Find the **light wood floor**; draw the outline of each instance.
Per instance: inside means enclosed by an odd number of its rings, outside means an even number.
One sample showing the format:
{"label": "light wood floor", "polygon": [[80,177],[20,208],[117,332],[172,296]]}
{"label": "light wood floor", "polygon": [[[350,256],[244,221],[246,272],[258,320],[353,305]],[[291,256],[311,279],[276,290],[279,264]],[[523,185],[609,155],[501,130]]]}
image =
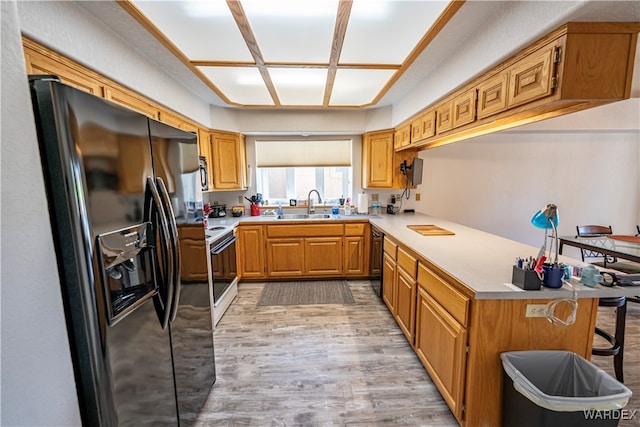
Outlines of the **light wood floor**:
{"label": "light wood floor", "polygon": [[[368,281],[349,281],[356,303],[349,305],[320,305],[256,307],[263,284],[240,284],[238,297],[217,326],[215,332],[217,381],[195,425],[200,426],[311,426],[340,425],[383,426],[458,426],[454,418],[386,307],[374,293]],[[632,303],[628,313],[628,346],[625,363],[626,384],[635,394],[627,409],[640,409],[640,307]],[[613,374],[611,358],[594,358],[595,363]],[[605,325],[614,318],[610,313],[600,313],[598,323]],[[619,426],[638,426],[638,420],[620,422]]]}

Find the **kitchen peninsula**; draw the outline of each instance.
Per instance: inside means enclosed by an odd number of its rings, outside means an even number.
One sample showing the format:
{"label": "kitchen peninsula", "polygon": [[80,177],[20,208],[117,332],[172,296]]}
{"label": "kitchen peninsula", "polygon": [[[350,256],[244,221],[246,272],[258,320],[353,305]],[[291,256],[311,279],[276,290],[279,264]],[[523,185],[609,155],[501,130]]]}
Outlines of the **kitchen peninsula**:
{"label": "kitchen peninsula", "polygon": [[[511,284],[512,264],[517,257],[537,256],[537,248],[421,213],[410,214],[371,216],[365,220],[384,232],[384,300],[416,353],[460,424],[464,426],[492,426],[501,424],[502,369],[499,354],[506,351],[534,349],[562,349],[575,352],[586,358],[590,358],[594,326],[597,314],[598,298],[619,295],[633,295],[634,289],[583,286],[572,278],[578,297],[576,322],[568,326],[556,326],[544,317],[526,317],[527,306],[531,304],[546,304],[556,299],[571,298],[572,292],[568,288],[525,291]],[[217,226],[258,228],[287,223],[308,229],[312,225],[362,224],[363,217],[339,215],[319,220],[283,220],[267,216],[232,218],[213,223]],[[424,236],[409,228],[410,225],[434,225],[454,234]],[[556,316],[561,319],[568,318],[569,310],[560,303]],[[582,261],[561,257],[561,261],[573,265],[582,265]],[[239,235],[239,251],[243,249],[242,234]]]}

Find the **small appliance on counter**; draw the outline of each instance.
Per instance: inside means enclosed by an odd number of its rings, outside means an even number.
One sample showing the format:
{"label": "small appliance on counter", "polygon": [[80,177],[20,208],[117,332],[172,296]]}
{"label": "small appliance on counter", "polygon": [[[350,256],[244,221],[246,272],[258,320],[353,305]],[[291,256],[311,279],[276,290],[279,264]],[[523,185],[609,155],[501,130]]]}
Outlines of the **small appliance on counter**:
{"label": "small appliance on counter", "polygon": [[211,206],[211,211],[209,215],[210,218],[219,218],[226,217],[226,205],[224,204],[220,204],[216,201],[214,201],[214,202]]}

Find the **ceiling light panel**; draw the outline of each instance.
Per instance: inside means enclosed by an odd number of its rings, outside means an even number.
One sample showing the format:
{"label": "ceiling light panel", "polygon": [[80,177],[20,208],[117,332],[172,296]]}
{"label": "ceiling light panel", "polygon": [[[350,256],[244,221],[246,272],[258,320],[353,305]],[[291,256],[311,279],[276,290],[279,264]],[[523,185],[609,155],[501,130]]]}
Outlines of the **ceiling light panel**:
{"label": "ceiling light panel", "polygon": [[395,70],[375,69],[338,69],[336,73],[333,89],[330,101],[330,105],[335,106],[340,106],[363,105],[371,103],[376,96],[395,72]]}
{"label": "ceiling light panel", "polygon": [[448,1],[385,0],[353,0],[349,23],[347,29],[339,63],[402,64],[404,61],[449,3]]}
{"label": "ceiling light panel", "polygon": [[243,0],[242,4],[247,18],[255,36],[265,62],[312,63],[328,63],[331,50],[331,46],[338,7],[338,0]]}
{"label": "ceiling light panel", "polygon": [[273,107],[274,103],[257,68],[253,67],[212,67],[204,66],[199,68],[232,102],[243,105],[269,105]]}
{"label": "ceiling light panel", "polygon": [[136,1],[131,2],[152,21],[165,36],[169,39],[191,60],[240,61],[245,62],[254,61],[225,1],[221,0],[193,1]]}
{"label": "ceiling light panel", "polygon": [[305,105],[303,106],[315,105],[320,106],[323,102],[324,93],[327,76],[327,69],[313,68],[277,68],[269,67],[269,74],[278,94],[278,97],[283,105]]}

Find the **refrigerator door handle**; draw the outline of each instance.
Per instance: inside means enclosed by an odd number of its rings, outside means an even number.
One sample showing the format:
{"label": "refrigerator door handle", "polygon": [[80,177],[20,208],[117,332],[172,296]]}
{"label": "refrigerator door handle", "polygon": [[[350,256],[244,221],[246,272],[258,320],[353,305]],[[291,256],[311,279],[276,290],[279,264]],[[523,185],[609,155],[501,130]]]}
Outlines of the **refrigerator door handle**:
{"label": "refrigerator door handle", "polygon": [[[147,192],[145,206],[145,220],[150,221],[159,232],[162,245],[164,246],[165,254],[171,254],[170,239],[169,229],[166,215],[159,192],[152,177],[147,177]],[[163,269],[160,286],[163,286],[156,295],[154,299],[154,303],[162,328],[165,329],[169,322],[174,293],[173,280],[173,266],[174,258],[167,255],[167,259],[157,260],[161,265]],[[159,225],[153,222],[154,210],[159,218]],[[156,245],[156,252],[159,250]]]}
{"label": "refrigerator door handle", "polygon": [[177,227],[175,217],[172,209],[169,195],[162,178],[157,177],[156,180],[157,185],[164,208],[168,224],[168,228],[171,239],[171,245],[173,249],[170,254],[173,258],[173,275],[172,279],[173,285],[173,300],[172,305],[170,308],[170,320],[174,321],[176,317],[178,308],[181,284],[180,279],[180,257],[178,235]]}

